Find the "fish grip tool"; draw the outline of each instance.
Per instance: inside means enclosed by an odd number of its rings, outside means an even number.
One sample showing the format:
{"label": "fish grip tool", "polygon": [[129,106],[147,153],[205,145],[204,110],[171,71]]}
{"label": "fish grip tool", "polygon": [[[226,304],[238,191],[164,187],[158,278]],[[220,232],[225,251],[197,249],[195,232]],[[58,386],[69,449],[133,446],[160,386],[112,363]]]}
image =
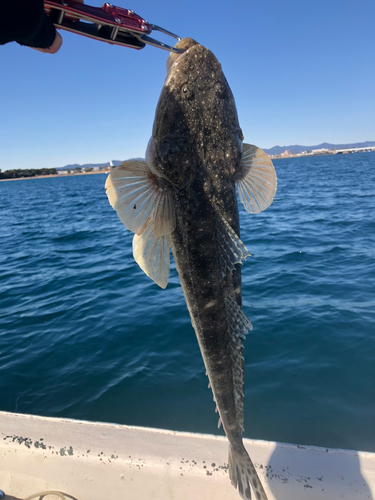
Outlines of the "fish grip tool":
{"label": "fish grip tool", "polygon": [[100,7],[95,7],[71,0],[44,0],[44,9],[47,15],[50,17],[56,28],[62,29],[91,38],[113,44],[133,48],[138,50],[144,48],[146,44],[172,52],[181,53],[182,51],[157,40],[149,36],[153,30],[161,32],[174,38],[180,41],[180,37],[163,28],[149,23],[131,10],[115,6],[109,3],[105,3]]}

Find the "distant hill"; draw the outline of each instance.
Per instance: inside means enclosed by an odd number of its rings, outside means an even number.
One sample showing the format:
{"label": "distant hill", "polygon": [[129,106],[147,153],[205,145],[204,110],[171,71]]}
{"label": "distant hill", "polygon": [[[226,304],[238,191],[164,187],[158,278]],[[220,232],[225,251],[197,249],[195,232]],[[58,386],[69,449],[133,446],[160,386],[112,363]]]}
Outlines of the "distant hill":
{"label": "distant hill", "polygon": [[[88,168],[103,167],[107,167],[110,165],[110,161],[105,163],[87,164],[74,164],[68,165],[61,167],[56,168],[56,170],[62,171],[63,170],[73,170],[77,168],[85,169]],[[113,166],[117,166],[121,164],[122,162],[123,161],[113,160],[112,162]]]}
{"label": "distant hill", "polygon": [[293,145],[287,146],[275,146],[269,149],[263,149],[269,155],[278,155],[282,154],[286,150],[290,150],[291,154],[295,154],[300,153],[304,151],[310,151],[316,149],[337,149],[358,148],[375,147],[375,141],[366,141],[368,142],[357,143],[341,144],[337,144],[323,143],[318,145],[312,146]]}

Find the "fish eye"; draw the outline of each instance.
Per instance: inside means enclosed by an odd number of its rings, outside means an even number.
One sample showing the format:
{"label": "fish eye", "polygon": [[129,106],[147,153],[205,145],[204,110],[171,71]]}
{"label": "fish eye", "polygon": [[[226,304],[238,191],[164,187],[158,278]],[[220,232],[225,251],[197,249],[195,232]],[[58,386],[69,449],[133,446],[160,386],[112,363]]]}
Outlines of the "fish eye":
{"label": "fish eye", "polygon": [[183,84],[181,88],[181,94],[184,99],[190,100],[194,97],[194,93],[189,87],[187,84]]}

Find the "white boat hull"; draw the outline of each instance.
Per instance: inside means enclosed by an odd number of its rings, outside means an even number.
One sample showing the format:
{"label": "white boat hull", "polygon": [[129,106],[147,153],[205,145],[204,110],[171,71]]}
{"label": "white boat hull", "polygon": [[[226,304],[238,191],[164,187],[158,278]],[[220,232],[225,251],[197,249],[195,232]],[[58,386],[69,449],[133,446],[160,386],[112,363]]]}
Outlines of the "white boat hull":
{"label": "white boat hull", "polygon": [[[19,500],[39,491],[54,490],[63,492],[78,500],[201,500],[235,500],[240,498],[237,491],[230,484],[227,469],[227,440],[223,437],[73,420],[41,417],[0,412],[0,488],[7,496]],[[307,499],[356,500],[375,499],[375,454],[371,453],[306,447],[245,439],[245,445],[251,456],[270,500],[303,500]],[[46,500],[55,500],[56,496],[48,496]]]}

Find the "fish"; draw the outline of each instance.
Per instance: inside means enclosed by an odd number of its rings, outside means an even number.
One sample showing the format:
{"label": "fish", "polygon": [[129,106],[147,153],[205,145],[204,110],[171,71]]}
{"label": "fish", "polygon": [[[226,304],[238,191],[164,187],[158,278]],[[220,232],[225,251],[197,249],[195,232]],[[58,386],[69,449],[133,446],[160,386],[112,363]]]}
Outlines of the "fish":
{"label": "fish", "polygon": [[231,482],[243,499],[250,500],[253,492],[257,500],[268,500],[265,491],[242,440],[244,413],[244,371],[243,340],[253,326],[242,310],[241,264],[250,254],[240,238],[240,225],[236,191],[247,212],[253,214],[265,209],[272,203],[277,187],[276,174],[271,160],[261,148],[243,142],[244,138],[240,127],[234,98],[217,58],[211,51],[190,38],[184,38],[174,46],[184,51],[180,54],[171,54],[167,61],[167,75],[157,104],[151,137],[147,146],[145,159],[129,160],[112,170],[106,181],[105,188],[110,203],[127,229],[133,232],[133,256],[143,271],[163,289],[167,286],[170,269],[170,248],[173,255],[191,320],[199,345],[221,424],[229,442],[228,470]]}

